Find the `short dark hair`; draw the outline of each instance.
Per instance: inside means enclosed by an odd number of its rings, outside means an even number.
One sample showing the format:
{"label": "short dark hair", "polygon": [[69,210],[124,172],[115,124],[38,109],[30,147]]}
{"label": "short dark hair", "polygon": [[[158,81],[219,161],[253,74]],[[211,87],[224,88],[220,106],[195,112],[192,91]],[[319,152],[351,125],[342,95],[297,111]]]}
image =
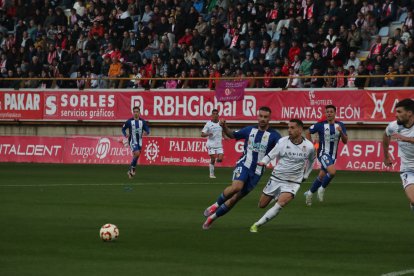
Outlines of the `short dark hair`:
{"label": "short dark hair", "polygon": [[263,111],[267,112],[272,113],[272,112],[270,108],[266,106],[263,106],[259,108],[259,111]]}
{"label": "short dark hair", "polygon": [[407,98],[405,99],[404,99],[398,102],[395,107],[398,108],[398,107],[402,107],[407,111],[412,111],[414,114],[414,100],[410,99],[411,98]]}
{"label": "short dark hair", "polygon": [[326,105],[325,107],[325,111],[326,110],[330,108],[334,109],[335,113],[337,109],[336,108],[334,105]]}
{"label": "short dark hair", "polygon": [[288,122],[296,123],[299,127],[303,128],[304,126],[303,121],[299,119],[292,119]]}
{"label": "short dark hair", "polygon": [[134,106],[133,109],[133,111],[137,110],[140,111],[140,107],[138,106]]}
{"label": "short dark hair", "polygon": [[213,109],[211,113],[217,112],[218,114],[218,109]]}

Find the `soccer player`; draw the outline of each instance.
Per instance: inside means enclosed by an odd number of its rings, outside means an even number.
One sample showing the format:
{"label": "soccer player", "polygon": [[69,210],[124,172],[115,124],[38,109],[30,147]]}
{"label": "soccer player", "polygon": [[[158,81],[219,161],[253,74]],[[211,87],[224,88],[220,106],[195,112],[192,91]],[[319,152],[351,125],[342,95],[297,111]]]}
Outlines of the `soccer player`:
{"label": "soccer player", "polygon": [[337,155],[339,140],[346,144],[348,140],[345,125],[341,122],[335,120],[336,112],[336,107],[333,105],[326,105],[325,110],[326,120],[312,125],[306,133],[306,138],[312,142],[311,134],[318,133],[319,138],[319,142],[317,154],[318,159],[321,165],[321,169],[317,177],[309,190],[305,192],[306,202],[308,206],[312,206],[312,200],[313,194],[317,191],[318,198],[321,203],[324,199],[325,190],[335,176],[336,172],[335,165],[334,165]]}
{"label": "soccer player", "polygon": [[220,127],[218,110],[213,108],[212,113],[212,119],[206,123],[201,133],[201,137],[208,137],[207,142],[207,147],[210,158],[209,170],[210,174],[209,173],[210,178],[216,178],[214,172],[214,167],[216,160],[218,163],[222,162],[223,157],[224,153],[222,143],[222,127]]}
{"label": "soccer player", "polygon": [[400,101],[396,104],[396,116],[397,120],[390,123],[387,127],[383,136],[384,165],[391,166],[392,162],[389,150],[389,146],[391,138],[398,140],[398,154],[401,158],[400,175],[405,192],[410,202],[410,208],[414,213],[414,100],[406,98]]}
{"label": "soccer player", "polygon": [[255,188],[264,172],[265,167],[257,164],[276,144],[280,138],[280,134],[269,127],[269,122],[271,118],[271,109],[268,107],[260,107],[258,114],[258,125],[254,126],[249,126],[237,131],[232,132],[227,126],[225,120],[220,121],[224,134],[230,138],[239,140],[244,138],[244,151],[242,156],[237,162],[233,173],[232,184],[224,189],[214,204],[206,208],[203,215],[207,218],[203,225],[203,229],[207,230],[216,219],[224,215],[233,208],[235,204]]}
{"label": "soccer player", "polygon": [[[139,156],[140,156],[142,145],[142,139],[144,132],[148,135],[150,132],[147,122],[140,118],[140,109],[137,105],[133,109],[133,118],[128,119],[124,124],[122,128],[122,131],[124,138],[123,142],[125,146],[129,145],[133,154],[132,160],[129,169],[127,173],[129,178],[132,179],[135,175],[135,170]],[[128,129],[128,135],[126,130]]]}
{"label": "soccer player", "polygon": [[298,119],[291,119],[288,125],[288,135],[280,139],[276,145],[257,165],[264,166],[269,164],[272,159],[277,159],[277,163],[268,182],[263,191],[258,204],[260,208],[265,208],[272,200],[276,201],[275,205],[271,208],[256,222],[251,226],[250,231],[254,233],[258,232],[258,228],[277,216],[280,211],[293,199],[299,189],[302,182],[307,179],[312,170],[315,159],[315,149],[312,142],[302,137],[303,127],[303,122]]}

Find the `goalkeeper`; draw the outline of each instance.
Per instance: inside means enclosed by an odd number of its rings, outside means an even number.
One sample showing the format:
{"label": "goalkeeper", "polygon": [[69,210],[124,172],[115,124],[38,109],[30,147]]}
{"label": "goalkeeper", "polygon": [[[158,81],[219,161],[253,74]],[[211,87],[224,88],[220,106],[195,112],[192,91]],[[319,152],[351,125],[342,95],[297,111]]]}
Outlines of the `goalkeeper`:
{"label": "goalkeeper", "polygon": [[124,145],[130,147],[133,154],[132,160],[128,171],[127,173],[130,180],[135,176],[135,170],[139,156],[140,156],[142,145],[142,139],[144,132],[148,135],[150,132],[147,122],[140,118],[140,109],[137,105],[133,109],[133,118],[128,119],[124,124],[122,128],[122,132],[124,137],[123,140]]}

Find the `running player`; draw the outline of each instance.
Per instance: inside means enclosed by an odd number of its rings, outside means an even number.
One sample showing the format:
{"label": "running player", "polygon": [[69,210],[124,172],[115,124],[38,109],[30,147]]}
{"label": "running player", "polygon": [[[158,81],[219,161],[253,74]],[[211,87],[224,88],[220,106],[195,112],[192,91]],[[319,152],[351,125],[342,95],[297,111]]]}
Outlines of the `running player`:
{"label": "running player", "polygon": [[[133,109],[133,118],[128,119],[124,124],[122,128],[122,131],[124,138],[123,142],[125,146],[129,146],[133,154],[132,160],[129,169],[127,173],[129,178],[132,179],[135,175],[135,170],[139,156],[140,156],[142,145],[142,139],[144,132],[148,135],[150,132],[147,122],[140,118],[140,109],[137,105]],[[128,135],[127,132],[127,128],[128,130]]]}
{"label": "running player", "polygon": [[321,169],[317,177],[309,190],[305,192],[306,202],[308,206],[312,206],[312,199],[313,195],[317,190],[319,201],[323,202],[325,190],[336,174],[335,161],[337,157],[337,153],[339,142],[340,140],[345,144],[347,143],[348,139],[345,126],[342,122],[335,120],[336,114],[336,107],[333,105],[327,105],[325,108],[326,120],[312,125],[306,133],[306,138],[312,142],[311,134],[318,133],[319,138],[319,142],[317,156],[321,165]]}

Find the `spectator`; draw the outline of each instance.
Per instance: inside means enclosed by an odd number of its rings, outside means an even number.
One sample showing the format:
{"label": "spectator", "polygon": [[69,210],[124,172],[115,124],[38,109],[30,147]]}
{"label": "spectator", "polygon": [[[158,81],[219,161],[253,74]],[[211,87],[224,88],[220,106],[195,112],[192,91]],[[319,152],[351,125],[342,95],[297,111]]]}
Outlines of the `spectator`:
{"label": "spectator", "polygon": [[354,88],[355,86],[355,84],[356,78],[358,74],[355,70],[355,68],[352,64],[348,69],[349,73],[348,72],[347,84],[346,86],[350,88]]}
{"label": "spectator", "polygon": [[334,79],[334,83],[333,86],[337,88],[342,88],[346,86],[345,73],[343,66],[338,66],[336,76],[338,76]]}
{"label": "spectator", "polygon": [[355,51],[351,51],[348,59],[346,65],[345,63],[344,69],[349,70],[349,67],[352,66],[354,67],[354,70],[359,67],[360,63],[361,63],[359,58],[356,56],[356,52]]}
{"label": "spectator", "polygon": [[327,76],[324,79],[324,87],[329,88],[335,87],[335,79],[333,77],[337,74],[332,66],[329,66],[324,76]]}
{"label": "spectator", "polygon": [[313,53],[313,60],[311,68],[312,72],[314,72],[316,71],[312,69],[318,68],[318,71],[322,76],[325,72],[326,62],[322,59],[321,54],[320,55],[319,51],[316,51],[314,52]]}
{"label": "spectator", "polygon": [[312,54],[311,52],[307,52],[306,55],[306,57],[302,62],[300,66],[299,71],[302,74],[300,75],[310,76],[312,72],[312,66],[313,62],[312,58]]}
{"label": "spectator", "polygon": [[375,64],[374,70],[372,71],[370,75],[371,75],[370,82],[370,87],[383,87],[384,83],[384,78],[382,77],[373,77],[376,76],[384,75],[384,73],[381,68],[379,64]]}
{"label": "spectator", "polygon": [[294,61],[294,58],[295,56],[300,54],[300,49],[296,40],[292,41],[292,44],[289,50],[288,57],[289,57],[289,61],[292,62]]}
{"label": "spectator", "polygon": [[397,70],[396,75],[400,75],[401,76],[395,77],[394,86],[397,87],[401,87],[406,86],[406,82],[408,82],[408,78],[402,75],[406,75],[407,73],[405,68],[404,65],[399,65],[398,68],[398,72]]}
{"label": "spectator", "polygon": [[360,29],[354,24],[353,25],[352,23],[351,28],[346,39],[347,42],[350,50],[355,52],[361,47],[362,43],[362,38]]}
{"label": "spectator", "polygon": [[389,66],[388,69],[387,73],[385,74],[384,81],[384,86],[391,87],[395,86],[395,78],[394,76],[396,73],[393,66]]}
{"label": "spectator", "polygon": [[300,78],[298,78],[299,76],[295,71],[293,67],[291,67],[289,68],[289,72],[288,74],[289,78],[287,80],[286,88],[298,88],[302,87],[302,82]]}
{"label": "spectator", "polygon": [[324,85],[324,79],[319,77],[318,79],[317,77],[322,75],[322,72],[318,69],[320,68],[314,67],[312,71],[312,76],[314,76],[310,78],[309,85],[308,87],[315,88],[322,88]]}
{"label": "spectator", "polygon": [[210,68],[209,81],[208,87],[210,90],[214,90],[216,87],[218,80],[221,76],[220,72],[218,70],[216,65],[214,63],[211,69]]}
{"label": "spectator", "polygon": [[357,70],[357,76],[354,83],[356,88],[362,88],[366,86],[366,81],[367,83],[368,78],[362,76],[365,76],[369,74],[368,72],[363,65],[360,65]]}

